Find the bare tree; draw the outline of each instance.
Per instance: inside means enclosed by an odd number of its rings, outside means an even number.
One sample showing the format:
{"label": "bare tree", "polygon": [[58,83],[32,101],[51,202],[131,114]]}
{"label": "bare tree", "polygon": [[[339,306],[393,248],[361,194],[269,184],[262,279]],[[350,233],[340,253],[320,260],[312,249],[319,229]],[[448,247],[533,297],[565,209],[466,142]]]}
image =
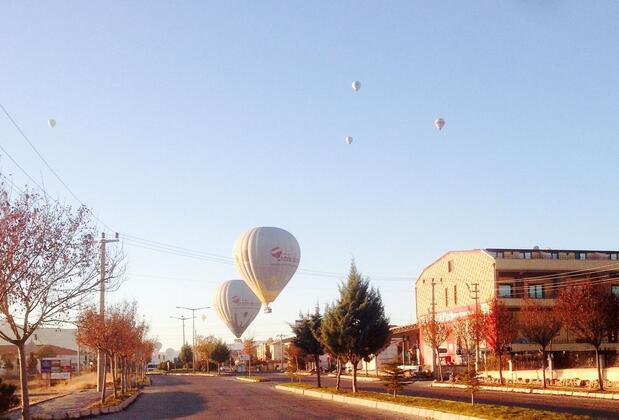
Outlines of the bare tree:
{"label": "bare tree", "polygon": [[542,351],[542,365],[543,387],[546,388],[546,377],[545,373],[546,365],[547,350],[553,338],[557,336],[561,328],[561,321],[556,309],[556,307],[547,307],[539,304],[530,299],[526,299],[521,310],[522,315],[521,322],[521,328],[523,336],[531,342],[540,346]]}
{"label": "bare tree", "polygon": [[440,381],[443,381],[442,369],[439,351],[440,347],[445,341],[449,335],[450,331],[450,328],[448,324],[436,321],[432,315],[428,314],[425,320],[421,322],[421,329],[424,340],[426,340],[432,349],[434,359],[438,364],[438,368]]}
{"label": "bare tree", "polygon": [[[22,417],[30,419],[28,387],[26,365],[25,344],[33,332],[47,323],[57,323],[70,320],[75,311],[88,301],[93,291],[99,290],[98,254],[95,239],[95,228],[89,217],[89,211],[84,207],[74,210],[69,206],[45,200],[41,196],[27,191],[13,200],[4,187],[0,184],[0,317],[8,324],[10,331],[0,332],[1,338],[17,346],[18,350],[22,399]],[[106,281],[111,282],[120,260],[112,255],[106,275]],[[105,287],[115,287],[111,284]]]}
{"label": "bare tree", "polygon": [[509,346],[518,338],[518,324],[514,312],[510,311],[506,306],[502,304],[495,297],[490,304],[490,311],[487,316],[486,321],[485,339],[487,345],[498,359],[499,375],[500,383],[503,384],[502,357],[508,350]]}
{"label": "bare tree", "polygon": [[598,385],[600,390],[604,389],[601,365],[599,352],[603,341],[610,331],[616,326],[619,312],[619,301],[611,292],[608,284],[593,284],[590,280],[580,284],[571,284],[562,290],[557,301],[557,309],[566,328],[574,334],[581,340],[594,348],[596,356],[596,364],[598,376]]}

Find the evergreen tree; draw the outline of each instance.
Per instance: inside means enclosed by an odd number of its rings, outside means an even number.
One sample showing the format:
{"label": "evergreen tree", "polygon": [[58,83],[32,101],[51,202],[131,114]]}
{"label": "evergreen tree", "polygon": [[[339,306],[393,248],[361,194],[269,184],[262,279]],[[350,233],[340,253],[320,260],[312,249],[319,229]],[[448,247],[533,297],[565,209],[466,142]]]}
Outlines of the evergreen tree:
{"label": "evergreen tree", "polygon": [[395,360],[382,368],[384,376],[382,380],[384,385],[387,389],[393,393],[394,399],[397,395],[397,392],[402,390],[404,386],[410,383],[412,381],[404,377],[404,371],[399,366],[399,362]]}
{"label": "evergreen tree", "polygon": [[17,405],[20,401],[18,397],[14,395],[16,390],[16,386],[12,384],[3,383],[0,377],[0,414],[5,412],[13,406]]}
{"label": "evergreen tree", "polygon": [[217,339],[214,343],[210,354],[210,358],[217,363],[218,369],[218,375],[220,374],[221,368],[221,363],[225,363],[230,357],[231,352],[227,345],[220,339]]}
{"label": "evergreen tree", "polygon": [[340,386],[342,367],[346,360],[346,350],[344,346],[344,330],[343,326],[344,312],[343,306],[338,301],[334,304],[326,307],[321,326],[321,341],[326,351],[334,357],[337,361],[336,384],[336,389],[339,390]]}
{"label": "evergreen tree", "polygon": [[300,314],[301,318],[301,322],[291,326],[292,331],[295,336],[293,339],[293,343],[304,351],[313,358],[316,366],[317,378],[317,386],[321,388],[320,363],[320,356],[324,354],[324,347],[320,340],[321,336],[321,328],[322,318],[318,306],[316,306],[315,311],[312,315],[304,316]]}
{"label": "evergreen tree", "polygon": [[181,348],[180,352],[178,357],[184,368],[188,368],[192,362],[193,358],[193,353],[191,348],[188,344],[184,344]]}
{"label": "evergreen tree", "polygon": [[369,285],[369,280],[362,277],[353,261],[350,268],[347,283],[340,287],[340,298],[338,304],[343,315],[342,322],[342,342],[346,358],[351,362],[353,369],[352,391],[357,393],[357,375],[358,363],[363,360],[368,361],[381,349],[385,346],[389,338],[389,321],[385,314],[380,293]]}

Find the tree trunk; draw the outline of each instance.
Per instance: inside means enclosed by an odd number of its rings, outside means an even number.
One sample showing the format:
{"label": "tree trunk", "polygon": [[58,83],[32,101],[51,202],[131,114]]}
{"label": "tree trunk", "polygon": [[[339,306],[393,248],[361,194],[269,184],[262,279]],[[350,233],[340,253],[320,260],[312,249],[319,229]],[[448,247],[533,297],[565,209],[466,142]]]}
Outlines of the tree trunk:
{"label": "tree trunk", "polygon": [[336,380],[336,390],[340,390],[341,377],[342,369],[342,362],[338,357],[337,361],[337,365]]}
{"label": "tree trunk", "polygon": [[25,351],[25,343],[21,342],[17,344],[19,360],[20,381],[21,389],[21,397],[22,415],[22,419],[26,420],[30,420],[29,393],[27,378],[27,371]]}
{"label": "tree trunk", "polygon": [[499,372],[500,384],[503,385],[502,365],[502,355],[500,354],[498,354],[499,361],[498,362]]}
{"label": "tree trunk", "polygon": [[352,392],[355,393],[357,392],[357,363],[355,362],[353,362],[353,371],[352,388]]}
{"label": "tree trunk", "polygon": [[103,378],[101,390],[101,397],[100,401],[101,405],[103,405],[105,401],[106,386],[107,366],[107,356],[104,352],[100,352],[102,353],[103,361],[102,365],[103,374]]}
{"label": "tree trunk", "polygon": [[545,347],[542,351],[542,366],[543,384],[543,388],[546,388],[546,377],[545,373],[546,363],[546,352]]}
{"label": "tree trunk", "polygon": [[[221,369],[220,364],[221,363],[217,362],[217,367],[218,369],[217,376],[220,376]],[[208,360],[207,362],[207,367],[208,365]]]}
{"label": "tree trunk", "polygon": [[321,388],[321,376],[319,359],[319,355],[315,354],[314,357],[316,365],[317,379],[317,387]]}
{"label": "tree trunk", "polygon": [[113,385],[113,393],[115,400],[117,397],[116,376],[117,362],[116,357],[115,355],[111,355],[110,357],[111,361],[111,369]]}
{"label": "tree trunk", "polygon": [[599,390],[604,390],[604,386],[603,381],[601,367],[599,349],[597,346],[595,350],[596,358],[597,370],[598,374]]}
{"label": "tree trunk", "polygon": [[439,375],[439,381],[442,382],[443,382],[442,368],[441,363],[440,357],[439,350],[438,348],[435,349],[436,355],[437,363]]}

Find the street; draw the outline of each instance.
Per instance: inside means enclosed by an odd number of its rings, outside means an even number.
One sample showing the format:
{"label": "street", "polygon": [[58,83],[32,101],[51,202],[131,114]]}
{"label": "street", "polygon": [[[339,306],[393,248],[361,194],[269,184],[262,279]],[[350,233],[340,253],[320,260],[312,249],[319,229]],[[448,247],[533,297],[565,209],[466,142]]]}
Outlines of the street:
{"label": "street", "polygon": [[124,412],[106,416],[110,419],[161,419],[180,418],[203,419],[238,419],[242,418],[263,419],[343,419],[347,418],[364,419],[401,419],[403,414],[387,413],[375,409],[356,407],[333,402],[304,397],[295,394],[274,390],[274,382],[262,383],[250,383],[238,381],[233,377],[220,377],[164,376],[152,375],[153,385],[145,389],[143,394]]}

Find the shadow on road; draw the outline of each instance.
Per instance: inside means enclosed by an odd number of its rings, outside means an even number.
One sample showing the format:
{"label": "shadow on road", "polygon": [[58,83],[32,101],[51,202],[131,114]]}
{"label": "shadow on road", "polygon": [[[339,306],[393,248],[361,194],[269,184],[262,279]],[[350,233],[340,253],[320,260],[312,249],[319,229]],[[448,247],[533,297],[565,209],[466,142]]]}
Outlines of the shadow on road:
{"label": "shadow on road", "polygon": [[202,395],[193,392],[173,391],[163,391],[159,392],[152,392],[144,393],[133,405],[131,409],[132,418],[136,418],[135,415],[139,417],[141,412],[148,413],[148,418],[153,419],[166,419],[190,416],[207,410],[207,405]]}

